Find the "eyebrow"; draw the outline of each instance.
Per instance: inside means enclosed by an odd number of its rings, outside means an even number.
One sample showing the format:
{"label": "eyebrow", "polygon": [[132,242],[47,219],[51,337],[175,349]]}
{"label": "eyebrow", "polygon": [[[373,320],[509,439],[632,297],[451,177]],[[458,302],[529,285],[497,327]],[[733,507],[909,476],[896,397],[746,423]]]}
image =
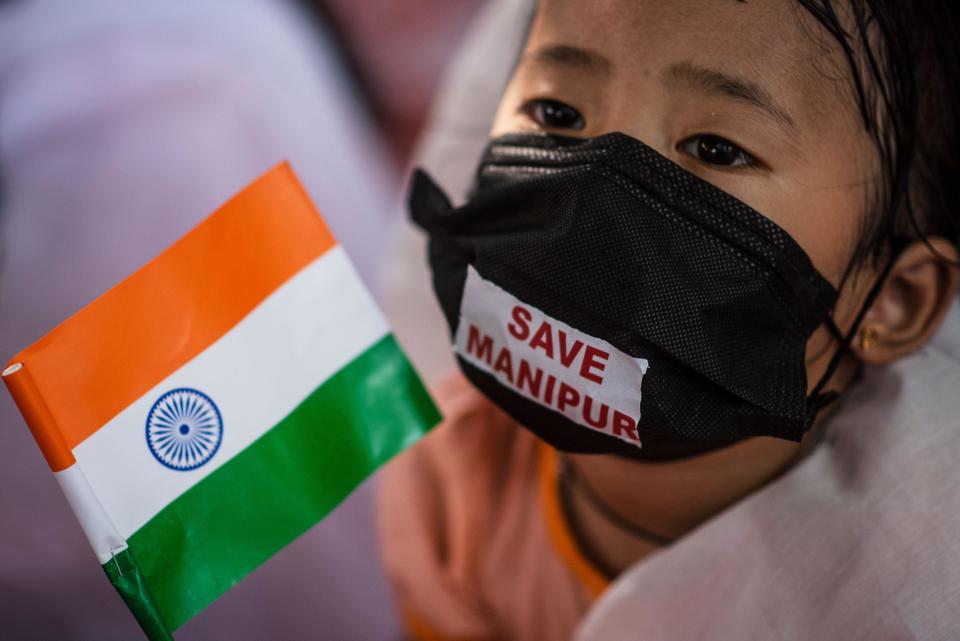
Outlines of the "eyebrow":
{"label": "eyebrow", "polygon": [[[795,130],[796,123],[787,110],[777,104],[768,91],[750,80],[688,62],[679,62],[668,67],[664,75],[667,81],[679,82],[694,86],[705,92],[728,97],[758,108],[766,112],[782,125]],[[523,57],[535,61],[566,66],[581,70],[609,74],[613,68],[613,63],[602,54],[594,50],[563,44],[554,44],[541,47]]]}
{"label": "eyebrow", "polygon": [[562,65],[588,71],[598,71],[604,73],[609,73],[613,66],[610,60],[598,52],[588,49],[562,44],[542,46],[524,57],[537,61]]}
{"label": "eyebrow", "polygon": [[782,124],[792,128],[796,128],[796,123],[787,111],[776,103],[770,94],[764,88],[749,80],[687,62],[682,62],[670,66],[665,73],[665,79],[669,81],[685,83],[696,87],[706,92],[731,98],[762,109]]}

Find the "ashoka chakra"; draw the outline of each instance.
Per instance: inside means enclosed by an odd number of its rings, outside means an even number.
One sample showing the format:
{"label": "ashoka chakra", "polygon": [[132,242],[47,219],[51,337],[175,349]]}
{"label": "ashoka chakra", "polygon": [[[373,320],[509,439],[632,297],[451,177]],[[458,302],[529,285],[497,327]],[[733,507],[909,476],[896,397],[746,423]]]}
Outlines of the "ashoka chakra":
{"label": "ashoka chakra", "polygon": [[146,440],[152,454],[163,465],[174,470],[185,471],[195,469],[203,465],[213,457],[221,444],[223,427],[221,415],[216,405],[206,394],[192,388],[178,388],[164,393],[153,405],[146,419]]}

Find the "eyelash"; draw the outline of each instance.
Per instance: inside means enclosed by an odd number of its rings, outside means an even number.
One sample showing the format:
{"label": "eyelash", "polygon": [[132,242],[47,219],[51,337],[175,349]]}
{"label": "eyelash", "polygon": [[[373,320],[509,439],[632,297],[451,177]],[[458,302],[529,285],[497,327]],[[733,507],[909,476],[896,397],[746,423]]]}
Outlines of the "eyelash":
{"label": "eyelash", "polygon": [[[577,109],[561,101],[545,98],[528,100],[519,110],[544,129],[561,129],[582,130],[585,126],[585,121]],[[565,118],[572,119],[573,123],[555,122]],[[555,119],[554,123],[548,122],[551,118]]]}
{"label": "eyelash", "polygon": [[[719,169],[737,169],[758,167],[762,164],[751,155],[736,144],[720,136],[709,134],[699,134],[685,139],[676,146],[678,150],[708,166]],[[576,108],[557,100],[545,98],[528,100],[519,110],[539,126],[545,129],[562,130],[583,130],[586,125],[585,120]],[[715,155],[721,153],[732,160],[728,162],[712,162],[700,153]]]}
{"label": "eyelash", "polygon": [[[703,163],[716,168],[732,169],[751,168],[757,167],[762,164],[750,154],[734,143],[722,137],[711,134],[700,134],[690,137],[678,144],[677,149],[682,152]],[[701,155],[701,152],[708,153],[715,153],[718,147],[724,148],[727,154],[733,158],[730,162],[712,162]]]}

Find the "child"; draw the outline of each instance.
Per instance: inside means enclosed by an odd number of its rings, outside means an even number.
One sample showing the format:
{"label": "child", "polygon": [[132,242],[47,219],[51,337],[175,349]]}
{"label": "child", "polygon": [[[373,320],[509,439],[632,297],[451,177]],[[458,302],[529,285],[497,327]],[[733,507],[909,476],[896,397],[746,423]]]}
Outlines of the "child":
{"label": "child", "polygon": [[385,561],[412,637],[419,639],[566,640],[610,580],[654,554],[682,554],[685,535],[785,474],[819,446],[837,399],[856,386],[861,365],[887,366],[925,345],[956,298],[958,245],[957,58],[948,48],[958,34],[958,13],[949,3],[843,2],[788,0],[765,3],[542,0],[498,113],[471,200],[455,210],[425,176],[416,177],[411,202],[414,219],[430,233],[434,283],[463,373],[438,392],[447,422],[389,469],[381,493],[381,526]]}

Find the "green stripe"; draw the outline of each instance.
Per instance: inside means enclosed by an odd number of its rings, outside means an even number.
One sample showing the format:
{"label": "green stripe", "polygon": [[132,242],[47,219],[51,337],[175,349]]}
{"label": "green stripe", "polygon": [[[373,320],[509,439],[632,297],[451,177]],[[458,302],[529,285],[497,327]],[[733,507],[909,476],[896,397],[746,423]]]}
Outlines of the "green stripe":
{"label": "green stripe", "polygon": [[376,468],[413,443],[441,419],[438,411],[392,336],[387,336],[330,378],[274,428],[163,509],[128,540],[155,603],[170,631],[178,628],[275,553],[324,517]]}

